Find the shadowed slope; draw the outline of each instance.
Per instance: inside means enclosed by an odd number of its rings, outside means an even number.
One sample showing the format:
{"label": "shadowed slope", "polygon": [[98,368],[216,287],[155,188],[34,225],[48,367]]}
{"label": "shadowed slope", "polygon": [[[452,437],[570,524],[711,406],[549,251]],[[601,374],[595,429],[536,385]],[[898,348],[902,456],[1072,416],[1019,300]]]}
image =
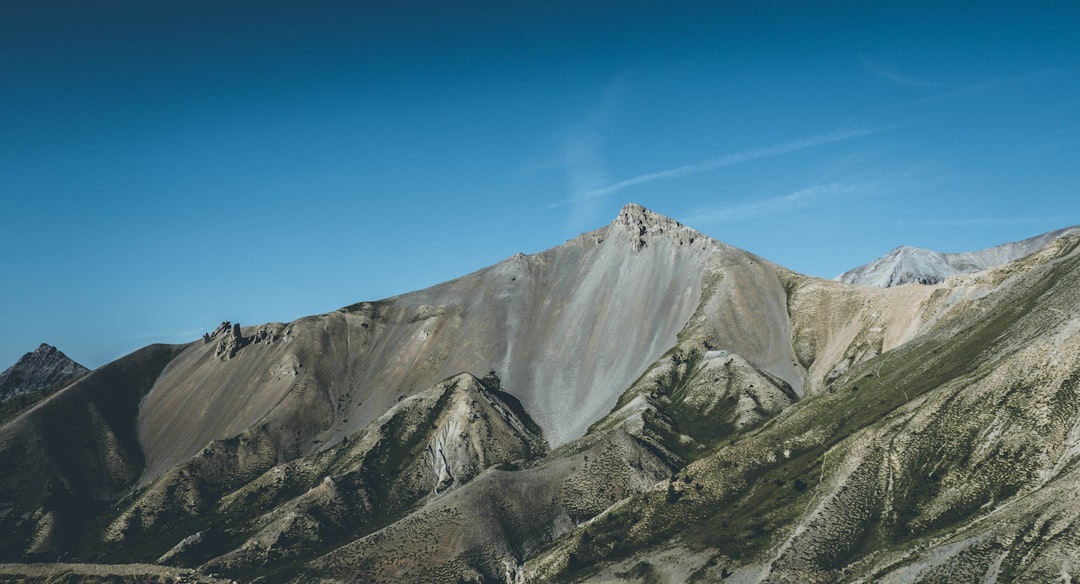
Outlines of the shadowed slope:
{"label": "shadowed slope", "polygon": [[163,368],[183,347],[152,345],[98,369],[14,419],[0,428],[0,511],[0,531],[5,538],[0,548],[11,560],[23,554],[49,554],[61,551],[75,552],[82,546],[83,526],[102,506],[115,499],[132,487],[143,467],[143,456],[137,440],[135,420],[139,403]]}

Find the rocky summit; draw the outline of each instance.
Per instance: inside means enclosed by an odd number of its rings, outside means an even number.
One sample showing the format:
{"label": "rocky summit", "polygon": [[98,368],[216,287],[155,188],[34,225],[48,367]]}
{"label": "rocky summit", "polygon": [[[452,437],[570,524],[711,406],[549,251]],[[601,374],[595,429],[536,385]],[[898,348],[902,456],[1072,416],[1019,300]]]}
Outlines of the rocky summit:
{"label": "rocky summit", "polygon": [[801,275],[636,205],[627,205],[613,222],[539,254],[518,256],[434,287],[284,323],[243,326],[229,322],[189,345],[152,345],[110,363],[0,422],[0,576],[21,581],[48,581],[56,575],[93,581],[394,582],[739,582],[1048,582],[1080,579],[1080,311],[1080,232],[1065,230],[982,252],[949,255],[906,247],[838,282]]}
{"label": "rocky summit", "polygon": [[0,374],[0,401],[37,391],[68,382],[89,372],[87,368],[72,360],[55,347],[42,343],[36,350],[25,354],[13,365]]}

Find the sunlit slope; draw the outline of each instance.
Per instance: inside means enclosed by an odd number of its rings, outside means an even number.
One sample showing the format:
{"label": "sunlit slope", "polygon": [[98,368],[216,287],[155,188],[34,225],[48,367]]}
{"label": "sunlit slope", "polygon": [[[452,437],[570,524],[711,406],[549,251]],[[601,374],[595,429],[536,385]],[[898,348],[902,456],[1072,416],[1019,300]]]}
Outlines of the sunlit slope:
{"label": "sunlit slope", "polygon": [[[707,266],[725,263],[730,276],[724,292],[748,303],[771,302],[778,316],[784,318],[783,295],[769,264],[753,265],[753,256],[711,240],[676,222],[629,205],[612,224],[540,254],[514,257],[496,265],[433,288],[290,323],[240,329],[244,344],[231,356],[217,352],[223,333],[206,344],[195,344],[169,366],[140,410],[139,429],[148,460],[147,480],[192,456],[211,440],[230,437],[257,423],[266,425],[283,458],[305,454],[363,428],[400,399],[447,377],[464,371],[480,376],[494,370],[522,402],[554,446],[581,436],[588,426],[606,414],[626,387],[672,345],[699,304]],[[758,328],[734,316],[744,308],[731,305],[733,326],[718,334],[736,338],[744,328],[753,331],[749,346],[764,346],[776,354],[767,356],[799,386],[783,323],[761,329],[770,337],[759,341]]]}
{"label": "sunlit slope", "polygon": [[892,295],[855,289],[797,275],[753,255],[704,236],[669,219],[631,204],[608,226],[536,255],[523,255],[432,288],[289,323],[242,328],[235,343],[227,327],[207,343],[193,345],[166,369],[140,410],[139,432],[147,457],[147,481],[192,456],[210,441],[236,435],[254,424],[265,426],[282,460],[313,452],[362,428],[402,398],[462,371],[482,376],[494,370],[527,408],[554,447],[576,438],[613,408],[620,394],[653,362],[674,346],[693,316],[702,341],[710,348],[735,352],[788,383],[797,394],[818,389],[839,363],[842,369],[906,341],[937,315],[925,315],[931,290],[910,290]]}
{"label": "sunlit slope", "polygon": [[[1080,263],[1076,236],[1063,238],[1025,260],[956,283],[957,288],[992,286],[994,291],[975,301],[959,304],[929,332],[906,345],[854,367],[817,396],[790,407],[759,430],[722,444],[666,481],[584,526],[527,562],[524,573],[537,582],[554,578],[589,581],[624,577],[631,581],[837,582],[872,581],[910,582],[1001,581],[1045,582],[1073,573],[1080,528],[1076,506],[1080,395]],[[664,562],[674,556],[683,563],[677,571]]]}

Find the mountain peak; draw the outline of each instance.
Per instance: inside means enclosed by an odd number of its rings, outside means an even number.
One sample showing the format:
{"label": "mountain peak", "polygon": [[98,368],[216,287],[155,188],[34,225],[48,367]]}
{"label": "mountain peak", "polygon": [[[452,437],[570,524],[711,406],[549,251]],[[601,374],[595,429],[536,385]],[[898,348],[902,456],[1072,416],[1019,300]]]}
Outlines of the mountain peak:
{"label": "mountain peak", "polygon": [[697,238],[705,239],[702,235],[692,229],[669,217],[654,212],[637,203],[628,203],[622,209],[611,225],[613,229],[621,231],[629,237],[633,248],[638,251],[647,246],[649,239],[666,234],[673,235],[680,245],[691,243]]}
{"label": "mountain peak", "polygon": [[837,280],[847,283],[883,287],[892,287],[910,283],[915,283],[927,285],[939,283],[958,272],[942,254],[928,249],[902,245],[871,263],[854,269],[838,276]]}
{"label": "mountain peak", "polygon": [[0,374],[0,401],[23,394],[29,393],[72,380],[89,372],[87,368],[69,358],[57,348],[42,342],[33,352],[26,353],[13,365]]}
{"label": "mountain peak", "polygon": [[654,212],[637,203],[627,203],[620,211],[613,223],[627,227],[636,227],[640,226],[653,227],[683,227],[682,224],[668,217]]}
{"label": "mountain peak", "polygon": [[43,355],[55,352],[59,350],[55,347],[46,343],[41,343],[39,346],[32,354],[39,355]]}
{"label": "mountain peak", "polygon": [[922,248],[902,245],[870,263],[858,267],[837,276],[836,280],[847,283],[884,287],[891,287],[909,283],[937,284],[954,275],[981,271],[1009,263],[1042,249],[1058,238],[1080,230],[1080,225],[1046,233],[1027,239],[977,251],[958,253],[944,253]]}

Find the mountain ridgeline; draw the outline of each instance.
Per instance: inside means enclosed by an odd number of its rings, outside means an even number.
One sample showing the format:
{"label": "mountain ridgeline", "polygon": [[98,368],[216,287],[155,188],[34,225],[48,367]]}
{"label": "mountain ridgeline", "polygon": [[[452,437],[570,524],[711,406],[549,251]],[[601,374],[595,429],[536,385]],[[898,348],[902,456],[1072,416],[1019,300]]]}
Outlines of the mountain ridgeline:
{"label": "mountain ridgeline", "polygon": [[803,276],[633,204],[610,224],[536,255],[520,255],[435,287],[295,321],[243,327],[229,323],[189,345],[152,345],[89,373],[0,425],[0,563],[0,576],[45,582],[57,574],[111,581],[229,578],[247,582],[1043,582],[1080,577],[1080,335],[1080,232],[1072,228],[982,252],[947,254],[904,248],[833,281]]}
{"label": "mountain ridgeline", "polygon": [[853,269],[840,275],[836,279],[845,283],[889,287],[908,283],[935,284],[957,274],[974,273],[1003,265],[1027,256],[1043,248],[1054,240],[1069,234],[1080,232],[1080,227],[1075,226],[1050,232],[1017,242],[1008,243],[982,250],[962,253],[945,253],[908,246],[899,247],[873,262]]}

